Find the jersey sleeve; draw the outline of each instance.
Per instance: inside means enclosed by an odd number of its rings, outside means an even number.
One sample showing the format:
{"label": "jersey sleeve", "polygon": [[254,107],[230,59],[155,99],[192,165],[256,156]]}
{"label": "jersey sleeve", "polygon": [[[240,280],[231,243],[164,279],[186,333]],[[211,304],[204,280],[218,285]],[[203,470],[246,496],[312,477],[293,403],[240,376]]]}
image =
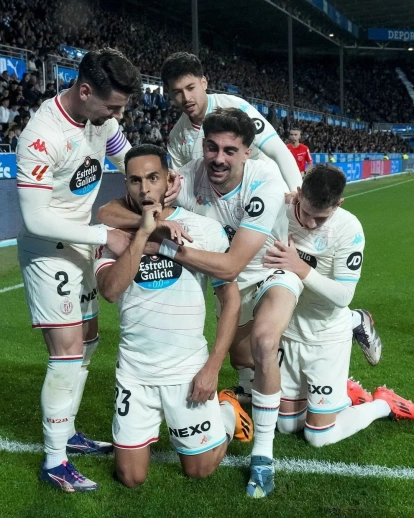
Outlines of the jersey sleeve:
{"label": "jersey sleeve", "polygon": [[276,162],[279,168],[283,178],[291,191],[296,191],[298,186],[301,186],[302,182],[301,174],[294,158],[271,124],[251,105],[246,101],[240,99],[239,109],[245,111],[254,122],[256,129],[256,135],[253,144],[269,158]]}
{"label": "jersey sleeve", "polygon": [[180,168],[185,165],[185,161],[182,155],[180,147],[180,143],[179,126],[178,128],[179,122],[174,127],[170,133],[168,146],[167,146],[171,161],[171,168],[176,171]]}
{"label": "jersey sleeve", "polygon": [[106,146],[106,153],[105,153],[108,158],[118,170],[125,174],[124,158],[126,154],[131,147],[130,144],[121,131],[118,123],[116,119],[112,118],[108,123],[108,134]]}
{"label": "jersey sleeve", "polygon": [[193,212],[196,204],[196,198],[194,193],[194,189],[196,173],[201,163],[202,158],[197,160],[194,160],[179,168],[176,172],[180,175],[181,185],[181,189],[179,194],[176,200],[177,205],[182,207],[187,210]]}
{"label": "jersey sleeve", "polygon": [[115,253],[110,250],[104,245],[94,246],[94,272],[96,276],[101,269],[114,263],[118,257]]}
{"label": "jersey sleeve", "polygon": [[347,307],[351,302],[354,295],[357,283],[359,281],[363,259],[363,252],[365,240],[362,227],[356,217],[353,221],[344,223],[342,227],[341,233],[338,237],[339,243],[334,259],[334,279],[323,276],[313,268],[303,282],[304,286],[321,296],[333,304],[339,307]]}
{"label": "jersey sleeve", "polygon": [[306,151],[307,151],[306,153],[305,162],[309,164],[313,162],[311,154],[309,149],[307,146]]}
{"label": "jersey sleeve", "polygon": [[91,226],[70,221],[58,216],[50,211],[53,189],[53,181],[55,176],[59,171],[63,138],[59,126],[51,119],[44,120],[40,117],[35,117],[23,131],[18,143],[16,156],[17,168],[17,184],[19,201],[22,215],[25,226],[29,232],[36,236],[59,240],[70,243],[87,244],[105,244],[107,239],[107,230],[101,225]]}
{"label": "jersey sleeve", "polygon": [[271,234],[277,217],[280,212],[285,206],[284,193],[279,189],[280,183],[275,181],[271,173],[254,176],[247,180],[245,196],[243,197],[244,207],[244,214],[240,224],[240,228],[245,228],[269,235]]}

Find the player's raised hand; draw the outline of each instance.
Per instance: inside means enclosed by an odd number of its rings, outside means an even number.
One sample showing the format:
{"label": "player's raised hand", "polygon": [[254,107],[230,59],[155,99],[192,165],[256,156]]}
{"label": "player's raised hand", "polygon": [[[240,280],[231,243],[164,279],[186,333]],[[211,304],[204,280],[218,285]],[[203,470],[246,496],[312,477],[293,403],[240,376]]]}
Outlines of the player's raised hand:
{"label": "player's raised hand", "polygon": [[213,400],[215,396],[217,390],[218,378],[218,373],[216,369],[209,368],[206,364],[196,375],[193,379],[192,383],[192,387],[189,394],[188,399],[191,401],[198,403],[204,403],[208,400]]}
{"label": "player's raised hand", "polygon": [[281,242],[276,240],[273,247],[269,247],[266,251],[265,255],[263,258],[263,263],[266,268],[276,268],[289,271],[295,273],[302,279],[306,277],[310,270],[310,266],[306,262],[302,260],[298,254],[292,235],[290,233],[288,240],[288,246]]}
{"label": "player's raised hand", "polygon": [[289,205],[290,204],[296,205],[297,204],[299,200],[299,196],[297,191],[293,191],[284,194],[285,198],[285,204]]}
{"label": "player's raised hand", "polygon": [[183,239],[185,239],[190,242],[193,242],[193,240],[189,234],[175,221],[169,220],[159,220],[157,224],[157,228],[164,230],[167,234],[166,236],[162,236],[175,242],[180,245],[184,244]]}
{"label": "player's raised hand", "polygon": [[159,203],[152,203],[154,204],[143,205],[140,226],[138,232],[146,234],[148,236],[154,232],[157,226],[158,221],[162,211],[162,205]]}
{"label": "player's raised hand", "polygon": [[119,257],[129,245],[133,236],[130,232],[118,229],[111,229],[113,230],[108,230],[107,235],[107,241],[106,246]]}
{"label": "player's raised hand", "polygon": [[172,202],[176,199],[179,194],[181,190],[181,184],[180,175],[172,170],[169,170],[169,175],[172,180],[173,178],[173,184],[171,188],[166,192],[164,200],[164,205],[167,206],[171,205]]}

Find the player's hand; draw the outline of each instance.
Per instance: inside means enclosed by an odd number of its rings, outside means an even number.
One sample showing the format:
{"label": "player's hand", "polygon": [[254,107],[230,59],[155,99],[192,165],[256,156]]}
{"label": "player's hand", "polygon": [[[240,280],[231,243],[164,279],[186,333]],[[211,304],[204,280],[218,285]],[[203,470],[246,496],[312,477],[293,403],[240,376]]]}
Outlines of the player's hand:
{"label": "player's hand", "polygon": [[150,236],[154,232],[157,227],[158,222],[160,216],[162,212],[162,205],[159,203],[155,203],[150,205],[143,205],[141,218],[140,225],[138,232],[147,236]]}
{"label": "player's hand", "polygon": [[172,202],[176,199],[179,194],[181,190],[181,182],[179,174],[173,171],[174,170],[169,170],[169,175],[171,176],[169,177],[173,179],[173,186],[166,192],[164,200],[164,205],[167,206],[171,205]]}
{"label": "player's hand", "polygon": [[298,192],[296,191],[291,191],[293,192],[285,193],[285,204],[289,205],[290,204],[296,205],[298,203],[299,199]]}
{"label": "player's hand", "polygon": [[299,257],[291,234],[289,235],[288,246],[284,245],[281,241],[274,241],[274,247],[269,247],[266,251],[263,261],[265,268],[275,268],[290,271],[298,275],[302,279],[306,277],[310,270],[310,266]]}
{"label": "player's hand", "polygon": [[192,381],[192,387],[189,394],[188,399],[194,402],[200,403],[204,403],[208,400],[213,400],[215,396],[217,390],[218,378],[218,373],[216,369],[213,369],[205,365],[195,376]]}
{"label": "player's hand", "polygon": [[131,241],[133,236],[130,232],[118,229],[111,229],[113,230],[108,230],[107,235],[107,241],[106,246],[119,257],[129,245]]}
{"label": "player's hand", "polygon": [[160,231],[159,237],[162,239],[166,238],[171,240],[180,245],[184,245],[183,239],[185,239],[189,242],[193,242],[193,240],[189,234],[175,221],[169,220],[161,220],[157,222],[157,227]]}

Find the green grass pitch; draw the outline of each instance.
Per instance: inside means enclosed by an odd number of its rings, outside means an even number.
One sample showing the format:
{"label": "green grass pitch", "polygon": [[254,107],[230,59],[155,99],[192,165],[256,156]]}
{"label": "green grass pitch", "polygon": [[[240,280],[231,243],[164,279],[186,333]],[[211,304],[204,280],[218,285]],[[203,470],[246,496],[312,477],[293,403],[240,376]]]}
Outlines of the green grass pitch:
{"label": "green grass pitch", "polygon": [[[47,358],[40,332],[31,330],[23,289],[1,290],[22,283],[16,256],[16,247],[0,249],[0,381],[0,518],[65,517],[81,518],[212,517],[216,518],[249,517],[401,517],[414,518],[414,422],[380,420],[356,435],[337,444],[319,449],[308,446],[302,436],[275,436],[274,458],[285,461],[276,474],[276,490],[269,498],[254,502],[244,495],[248,474],[245,463],[251,447],[233,442],[228,448],[234,466],[222,466],[208,480],[190,480],[182,475],[178,462],[164,462],[173,457],[165,427],[158,443],[152,446],[155,459],[150,468],[148,479],[143,487],[129,491],[113,479],[113,458],[81,457],[73,459],[78,469],[102,486],[95,494],[65,494],[37,480],[42,452],[10,452],[5,444],[38,445],[42,442],[40,407],[40,394]],[[413,289],[414,223],[414,175],[403,175],[380,180],[349,185],[344,206],[360,218],[366,235],[365,257],[362,277],[351,307],[370,309],[384,344],[383,360],[376,368],[369,367],[358,347],[354,346],[350,373],[370,391],[383,383],[408,398],[414,397]],[[100,323],[101,343],[91,365],[89,378],[77,421],[78,427],[95,439],[111,440],[111,426],[115,359],[118,337],[116,307],[102,301]],[[215,321],[212,298],[209,292],[206,334],[210,343],[214,335]],[[236,377],[227,362],[220,376],[220,388],[234,384]],[[375,466],[391,468],[389,476],[382,476]],[[339,463],[343,463],[341,473],[328,471]],[[361,469],[369,465],[369,476],[361,476]],[[408,468],[397,479],[397,467]],[[323,465],[329,468],[318,473]]]}

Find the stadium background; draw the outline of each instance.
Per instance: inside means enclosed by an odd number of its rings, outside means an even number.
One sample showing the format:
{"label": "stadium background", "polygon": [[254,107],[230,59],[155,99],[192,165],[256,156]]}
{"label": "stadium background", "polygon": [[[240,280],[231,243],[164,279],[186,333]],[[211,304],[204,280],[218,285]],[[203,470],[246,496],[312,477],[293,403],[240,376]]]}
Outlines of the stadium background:
{"label": "stadium background", "polygon": [[[376,369],[368,370],[359,350],[353,353],[352,370],[372,389],[384,381],[407,396],[413,398],[412,374],[405,368],[413,361],[411,303],[409,258],[414,252],[414,244],[411,236],[413,183],[414,103],[409,83],[414,82],[414,5],[406,1],[394,0],[391,7],[381,0],[292,0],[220,1],[216,0],[86,1],[0,0],[0,71],[18,72],[17,86],[3,76],[0,83],[16,103],[20,119],[11,126],[24,128],[26,113],[33,115],[39,102],[50,97],[76,77],[77,62],[86,50],[110,44],[126,53],[143,74],[144,94],[131,103],[121,123],[130,143],[151,141],[165,146],[172,126],[179,116],[163,90],[158,76],[162,61],[173,51],[195,49],[194,23],[198,17],[199,52],[212,91],[224,91],[248,98],[265,116],[274,113],[272,121],[283,139],[291,125],[299,125],[317,163],[333,157],[351,181],[383,176],[381,182],[349,185],[345,207],[359,216],[367,233],[367,265],[354,303],[371,308],[386,346],[384,359]],[[0,495],[0,516],[136,516],[192,516],[257,515],[259,508],[238,499],[244,485],[244,472],[234,466],[242,466],[249,449],[233,446],[229,467],[207,482],[179,479],[177,467],[154,465],[148,486],[140,493],[126,493],[110,477],[112,460],[78,459],[77,464],[103,482],[104,496],[79,499],[74,509],[61,510],[61,495],[37,485],[35,479],[41,456],[33,445],[41,442],[38,402],[45,360],[40,337],[31,332],[16,259],[16,246],[0,249],[0,298],[2,310],[2,402],[0,408],[0,458],[4,467]],[[262,516],[401,516],[414,517],[411,495],[413,491],[413,423],[380,423],[343,443],[318,451],[308,449],[300,438],[278,438],[277,455],[281,472],[275,497],[259,505]],[[103,343],[88,385],[90,400],[81,407],[80,419],[87,429],[107,440],[111,413],[112,367],[117,338],[116,311],[105,303],[101,320]],[[8,138],[9,122],[0,125],[0,247],[12,243],[21,222],[15,188],[15,161]],[[96,206],[123,192],[123,179],[118,172],[106,173]],[[224,386],[235,381],[231,369],[226,364],[220,383]],[[162,456],[169,446],[165,434],[155,449]],[[212,307],[209,307],[210,323],[206,333],[211,342],[214,331]],[[167,477],[171,488],[169,496],[161,489]],[[153,91],[160,86],[162,97],[156,99]],[[392,236],[392,244],[383,249],[388,236]],[[311,461],[319,463],[317,468],[309,468]],[[153,96],[144,97],[148,86]],[[291,460],[283,465],[283,454]],[[403,178],[393,175],[407,171]]]}

